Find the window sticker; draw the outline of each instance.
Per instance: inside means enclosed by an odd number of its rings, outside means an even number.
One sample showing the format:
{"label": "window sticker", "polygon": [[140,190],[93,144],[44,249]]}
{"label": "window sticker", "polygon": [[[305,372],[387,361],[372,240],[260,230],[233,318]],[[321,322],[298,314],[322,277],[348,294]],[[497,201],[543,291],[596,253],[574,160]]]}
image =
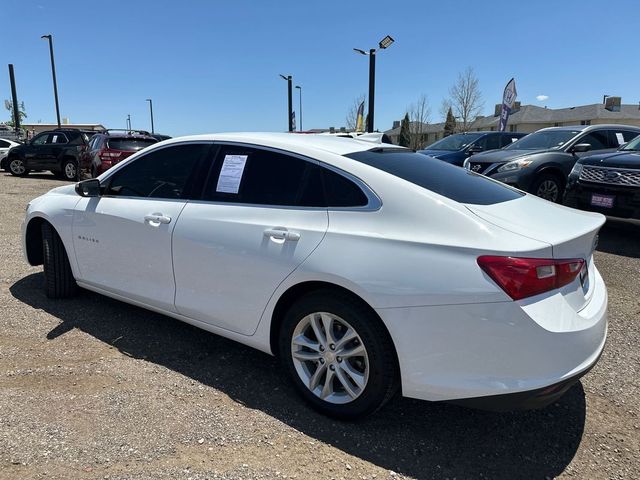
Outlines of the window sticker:
{"label": "window sticker", "polygon": [[222,167],[219,176],[216,189],[217,192],[238,194],[242,177],[248,155],[225,155]]}
{"label": "window sticker", "polygon": [[51,143],[57,143],[58,135],[54,135]]}
{"label": "window sticker", "polygon": [[624,139],[623,134],[619,132],[616,132],[616,137],[619,144],[620,145],[624,145],[622,144],[626,143]]}

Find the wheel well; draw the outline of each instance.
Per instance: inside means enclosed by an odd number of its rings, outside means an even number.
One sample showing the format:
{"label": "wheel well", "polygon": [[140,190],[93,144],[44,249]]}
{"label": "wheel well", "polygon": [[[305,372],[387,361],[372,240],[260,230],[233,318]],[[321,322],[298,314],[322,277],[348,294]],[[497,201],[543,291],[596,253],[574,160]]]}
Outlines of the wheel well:
{"label": "wheel well", "polygon": [[43,264],[43,257],[42,232],[41,234],[43,224],[49,222],[39,217],[35,217],[29,221],[26,230],[26,234],[25,238],[27,258],[30,265],[35,266]]}
{"label": "wheel well", "polygon": [[328,282],[316,281],[311,281],[298,284],[291,287],[281,296],[276,305],[272,315],[270,333],[270,340],[271,352],[277,356],[279,351],[278,344],[279,331],[287,311],[296,301],[305,295],[314,291],[321,290],[325,291],[330,290],[347,295],[367,309],[372,313],[386,333],[393,348],[398,373],[400,375],[399,362],[393,341],[389,332],[386,326],[377,313],[366,301],[356,294],[345,288]]}
{"label": "wheel well", "polygon": [[552,175],[556,177],[560,181],[563,186],[565,185],[567,180],[566,177],[562,171],[557,168],[553,167],[547,167],[537,172],[537,176],[544,175]]}

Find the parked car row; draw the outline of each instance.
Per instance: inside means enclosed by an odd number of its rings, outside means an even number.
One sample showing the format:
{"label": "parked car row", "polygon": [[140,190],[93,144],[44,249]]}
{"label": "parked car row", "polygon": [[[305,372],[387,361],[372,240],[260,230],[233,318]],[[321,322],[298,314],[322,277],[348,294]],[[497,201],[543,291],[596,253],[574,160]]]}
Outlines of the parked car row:
{"label": "parked car row", "polygon": [[503,132],[472,132],[453,135],[436,142],[420,152],[455,165],[463,165],[466,169],[489,177],[533,194],[550,201],[582,209],[625,218],[640,218],[640,127],[617,125],[594,125],[588,126],[554,127],[542,129],[528,135]]}
{"label": "parked car row", "polygon": [[137,151],[159,141],[171,138],[165,135],[152,135],[145,131],[122,130],[112,129],[100,132],[66,128],[62,128],[40,133],[27,142],[23,144],[0,139],[0,168],[8,171],[15,176],[26,176],[32,171],[50,171],[61,178],[72,181],[82,178],[89,178],[97,176]]}

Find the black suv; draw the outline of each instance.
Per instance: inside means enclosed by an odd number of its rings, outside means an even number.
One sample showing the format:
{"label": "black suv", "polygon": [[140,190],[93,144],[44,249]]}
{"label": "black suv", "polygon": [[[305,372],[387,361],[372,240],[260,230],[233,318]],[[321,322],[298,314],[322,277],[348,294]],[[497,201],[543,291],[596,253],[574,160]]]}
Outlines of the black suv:
{"label": "black suv", "polygon": [[565,200],[565,205],[586,210],[595,211],[608,215],[619,217],[640,219],[640,135],[614,153],[594,155],[582,159],[577,162],[569,176]]}
{"label": "black suv", "polygon": [[86,149],[91,136],[97,132],[91,132],[74,129],[67,129],[63,128],[40,133],[24,144],[11,149],[6,159],[6,167],[10,173],[16,176],[25,176],[32,170],[42,171],[48,170],[65,179],[72,181],[76,180],[80,156]]}
{"label": "black suv", "polygon": [[596,125],[591,126],[553,127],[542,129],[523,138],[500,150],[477,154],[465,161],[465,167],[472,171],[482,174],[529,192],[550,201],[561,202],[568,175],[579,158],[596,153],[613,152],[622,145],[640,134],[640,127],[621,125]]}

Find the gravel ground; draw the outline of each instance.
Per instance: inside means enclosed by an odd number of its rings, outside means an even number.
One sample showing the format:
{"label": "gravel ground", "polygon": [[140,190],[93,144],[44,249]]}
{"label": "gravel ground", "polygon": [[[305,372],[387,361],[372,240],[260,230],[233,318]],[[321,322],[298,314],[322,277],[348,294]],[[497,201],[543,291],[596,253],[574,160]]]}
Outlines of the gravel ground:
{"label": "gravel ground", "polygon": [[610,325],[608,345],[598,365],[557,403],[540,411],[500,414],[398,398],[373,417],[357,423],[338,423],[314,413],[299,400],[273,358],[177,321],[85,291],[76,300],[50,301],[43,295],[41,268],[30,268],[22,258],[19,228],[27,201],[63,182],[44,174],[18,179],[0,172],[0,428],[0,478],[118,479],[291,478],[343,479],[436,478],[640,478],[640,360],[638,319],[640,312],[640,227],[638,222],[609,221],[602,232],[596,260],[608,286],[610,298]]}

